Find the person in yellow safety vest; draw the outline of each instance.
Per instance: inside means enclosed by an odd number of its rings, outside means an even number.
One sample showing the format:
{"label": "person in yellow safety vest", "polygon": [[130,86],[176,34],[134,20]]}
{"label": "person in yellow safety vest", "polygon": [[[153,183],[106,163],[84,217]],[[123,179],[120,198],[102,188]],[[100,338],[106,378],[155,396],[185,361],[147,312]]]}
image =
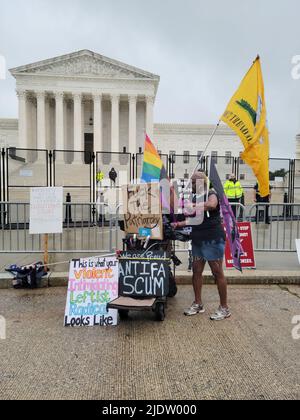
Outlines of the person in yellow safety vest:
{"label": "person in yellow safety vest", "polygon": [[235,217],[236,217],[237,213],[237,204],[241,203],[241,200],[244,195],[244,190],[241,184],[236,178],[237,177],[234,174],[230,175],[229,179],[224,185],[224,190],[229,202],[229,203],[233,204],[232,207],[233,212]]}
{"label": "person in yellow safety vest", "polygon": [[100,183],[100,185],[103,180],[104,178],[104,173],[101,171],[99,171],[96,176],[96,179],[97,183]]}

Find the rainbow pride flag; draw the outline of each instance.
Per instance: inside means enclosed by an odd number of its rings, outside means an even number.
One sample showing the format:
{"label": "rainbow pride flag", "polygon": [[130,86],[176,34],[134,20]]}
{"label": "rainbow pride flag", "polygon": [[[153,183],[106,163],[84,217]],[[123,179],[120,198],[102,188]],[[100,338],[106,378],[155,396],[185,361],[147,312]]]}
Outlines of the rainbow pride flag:
{"label": "rainbow pride flag", "polygon": [[148,136],[146,135],[143,167],[141,179],[146,183],[155,182],[159,182],[162,178],[163,172],[166,172],[163,170],[164,166],[163,163],[155,147]]}
{"label": "rainbow pride flag", "polygon": [[173,187],[171,187],[169,178],[165,167],[161,159],[157,150],[153,144],[148,136],[146,135],[143,167],[141,179],[142,181],[147,183],[156,182],[160,182],[164,180],[168,182],[168,187],[169,191],[165,192],[162,187],[161,192],[161,198],[163,214],[167,214],[172,215],[174,212],[173,207],[170,202],[172,193],[174,201],[174,191]]}

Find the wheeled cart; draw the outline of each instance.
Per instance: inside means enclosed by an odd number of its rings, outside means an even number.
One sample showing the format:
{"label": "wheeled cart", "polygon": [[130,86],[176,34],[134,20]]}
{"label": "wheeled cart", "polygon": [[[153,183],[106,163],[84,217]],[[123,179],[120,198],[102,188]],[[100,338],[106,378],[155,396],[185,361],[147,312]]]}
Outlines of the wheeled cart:
{"label": "wheeled cart", "polygon": [[162,298],[140,299],[128,298],[120,297],[108,305],[108,309],[115,309],[119,311],[119,315],[121,320],[127,320],[129,316],[129,311],[145,311],[154,312],[156,321],[163,322],[165,319],[165,311],[167,303],[167,298]]}
{"label": "wheeled cart", "polygon": [[130,311],[149,311],[155,313],[155,319],[161,322],[165,320],[167,301],[168,297],[174,297],[177,293],[177,288],[174,275],[171,268],[172,248],[171,241],[149,241],[145,250],[145,241],[139,240],[129,234],[123,242],[123,251],[119,257],[120,268],[119,287],[119,298],[108,304],[108,309],[115,309],[119,311],[120,320],[127,320]]}

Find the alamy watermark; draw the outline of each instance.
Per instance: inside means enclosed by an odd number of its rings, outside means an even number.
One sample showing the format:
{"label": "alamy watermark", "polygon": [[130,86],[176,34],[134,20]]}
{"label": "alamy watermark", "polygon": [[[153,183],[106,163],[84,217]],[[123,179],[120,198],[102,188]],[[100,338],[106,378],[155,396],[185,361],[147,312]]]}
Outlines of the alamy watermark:
{"label": "alamy watermark", "polygon": [[6,319],[2,316],[0,316],[0,340],[5,340],[6,338]]}
{"label": "alamy watermark", "polygon": [[292,320],[292,325],[293,323],[294,327],[292,330],[292,338],[295,340],[300,340],[300,315],[296,316],[294,316]]}
{"label": "alamy watermark", "polygon": [[296,80],[300,80],[300,55],[294,55],[292,59],[292,70],[291,74],[293,79]]}
{"label": "alamy watermark", "polygon": [[[173,182],[167,179],[162,179],[161,181],[153,180],[153,184],[159,184],[159,188],[161,193],[162,214],[167,216],[172,215],[183,215],[187,218],[189,226],[198,225],[202,224],[204,219],[206,201],[208,200],[208,183],[201,179],[197,179],[191,182],[184,193],[182,185],[180,192],[178,182]],[[138,179],[132,181],[131,185],[128,185],[128,172],[124,170],[118,173],[120,179],[119,184],[124,186],[127,185],[127,196],[125,202],[119,208],[118,214],[124,216],[129,214],[133,216],[136,224],[140,215],[156,215],[160,206],[159,201],[159,196],[154,194],[150,187],[151,182],[147,183],[145,181]],[[100,202],[104,203],[104,199],[110,180],[103,177],[97,184],[98,193],[100,197]],[[114,203],[119,202],[119,196],[120,192],[118,188],[111,188],[109,196],[109,202]],[[104,206],[98,206],[99,213],[104,212],[108,209]]]}
{"label": "alamy watermark", "polygon": [[6,60],[4,56],[0,55],[0,80],[5,80],[6,78]]}

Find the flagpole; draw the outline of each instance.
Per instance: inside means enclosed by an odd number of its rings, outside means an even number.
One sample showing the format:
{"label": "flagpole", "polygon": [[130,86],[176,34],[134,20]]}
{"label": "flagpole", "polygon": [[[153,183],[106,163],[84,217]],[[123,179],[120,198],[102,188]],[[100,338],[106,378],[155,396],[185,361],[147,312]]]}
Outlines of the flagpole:
{"label": "flagpole", "polygon": [[203,158],[215,135],[221,123],[221,121],[220,119],[215,127],[213,132],[208,142],[197,163],[192,173],[184,190],[183,189],[183,194],[186,193],[186,192],[189,187],[193,176],[196,171],[201,163],[202,163]]}

